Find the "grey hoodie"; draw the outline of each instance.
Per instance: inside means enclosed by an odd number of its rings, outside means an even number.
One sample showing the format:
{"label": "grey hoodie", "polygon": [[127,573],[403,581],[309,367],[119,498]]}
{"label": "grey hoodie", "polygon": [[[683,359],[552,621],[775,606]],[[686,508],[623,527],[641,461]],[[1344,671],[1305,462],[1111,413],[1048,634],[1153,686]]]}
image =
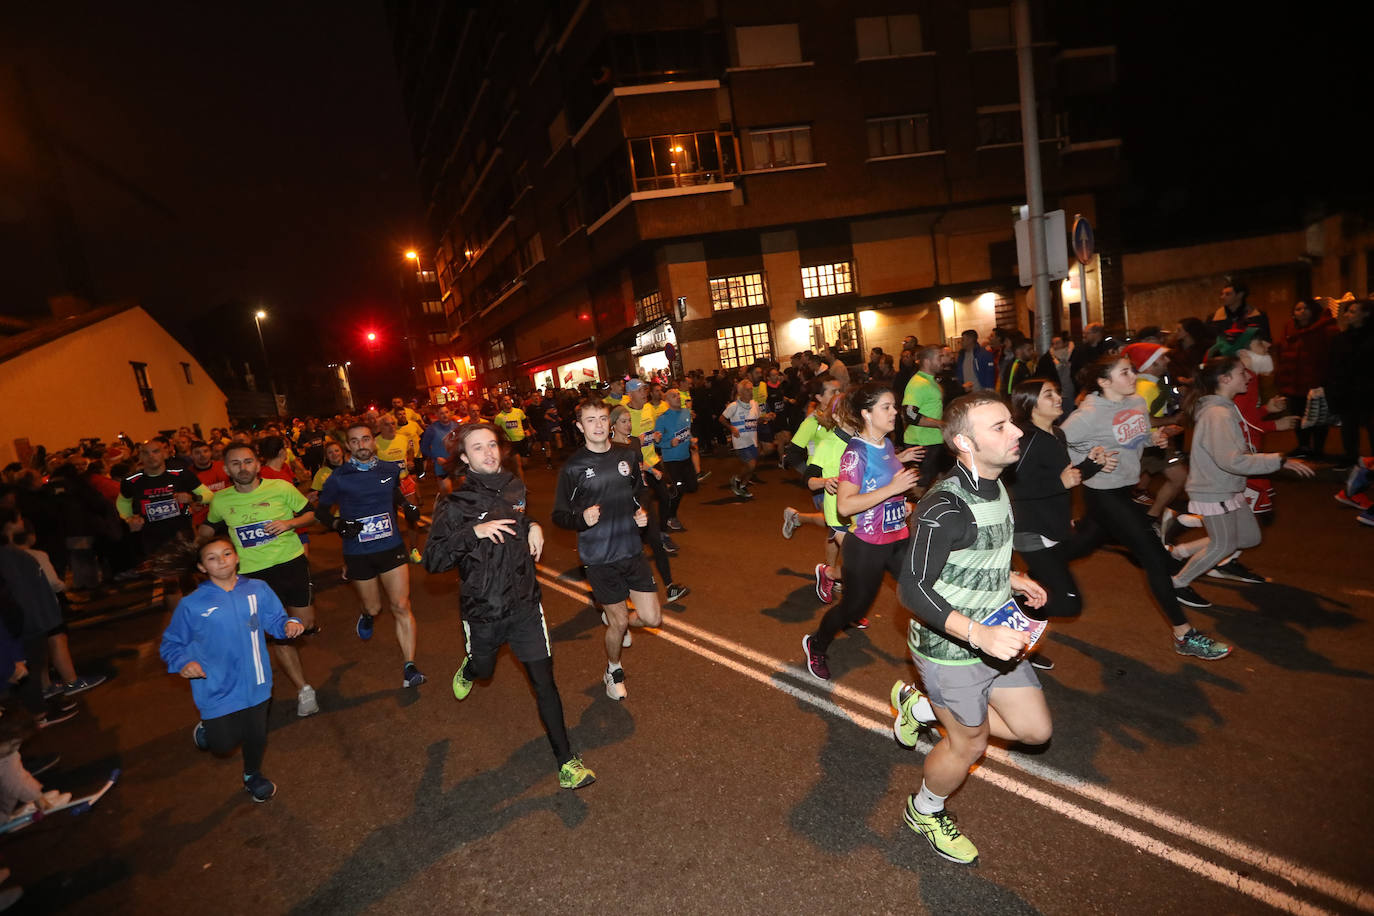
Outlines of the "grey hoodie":
{"label": "grey hoodie", "polygon": [[1207,395],[1200,399],[1195,409],[1196,426],[1193,434],[1190,455],[1190,468],[1186,486],[1190,499],[1202,502],[1223,502],[1245,491],[1246,477],[1267,475],[1279,469],[1285,460],[1279,453],[1256,453],[1248,435],[1248,427],[1233,400],[1216,395]]}
{"label": "grey hoodie", "polygon": [[1151,426],[1144,399],[1136,394],[1115,402],[1097,394],[1089,394],[1061,425],[1073,465],[1081,463],[1094,446],[1102,446],[1109,452],[1118,452],[1118,466],[1112,473],[1100,472],[1082,482],[1091,489],[1108,490],[1134,485],[1140,477],[1140,455],[1151,442]]}

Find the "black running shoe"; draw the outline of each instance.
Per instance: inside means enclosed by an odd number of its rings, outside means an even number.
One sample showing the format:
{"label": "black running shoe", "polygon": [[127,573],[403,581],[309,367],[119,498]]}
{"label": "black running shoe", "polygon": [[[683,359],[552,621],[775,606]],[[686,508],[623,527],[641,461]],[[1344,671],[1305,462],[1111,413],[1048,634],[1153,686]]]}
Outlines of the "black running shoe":
{"label": "black running shoe", "polygon": [[1209,608],[1213,606],[1211,602],[1206,599],[1189,586],[1176,587],[1174,591],[1177,599],[1180,603],[1193,608]]}

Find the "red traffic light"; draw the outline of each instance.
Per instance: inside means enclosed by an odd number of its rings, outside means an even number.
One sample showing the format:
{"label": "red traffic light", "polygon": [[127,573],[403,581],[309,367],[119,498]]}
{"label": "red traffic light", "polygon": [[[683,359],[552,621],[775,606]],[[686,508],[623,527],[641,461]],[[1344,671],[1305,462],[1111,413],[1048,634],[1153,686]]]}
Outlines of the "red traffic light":
{"label": "red traffic light", "polygon": [[367,340],[370,342],[374,342],[377,338],[376,333],[369,331],[366,335]]}

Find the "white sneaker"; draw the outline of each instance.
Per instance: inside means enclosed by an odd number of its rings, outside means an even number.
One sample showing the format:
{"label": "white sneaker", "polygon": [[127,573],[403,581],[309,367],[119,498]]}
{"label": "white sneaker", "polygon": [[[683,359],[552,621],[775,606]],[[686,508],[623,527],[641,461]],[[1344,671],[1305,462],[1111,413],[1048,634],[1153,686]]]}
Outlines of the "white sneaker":
{"label": "white sneaker", "polygon": [[626,689],[624,685],[625,675],[623,668],[618,668],[614,671],[607,671],[603,677],[606,687],[607,696],[618,701],[625,699],[627,695]]}
{"label": "white sneaker", "polygon": [[300,717],[307,717],[318,713],[320,708],[317,701],[314,687],[307,685],[300,689],[298,693],[298,704],[297,715]]}

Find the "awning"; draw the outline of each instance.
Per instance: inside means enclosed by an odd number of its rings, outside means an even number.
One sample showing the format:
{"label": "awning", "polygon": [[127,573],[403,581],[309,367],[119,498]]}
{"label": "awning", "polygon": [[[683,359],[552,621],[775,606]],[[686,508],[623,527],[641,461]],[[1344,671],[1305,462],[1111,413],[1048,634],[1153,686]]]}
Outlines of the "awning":
{"label": "awning", "polygon": [[876,310],[933,304],[946,297],[957,298],[979,295],[986,292],[1001,293],[1015,292],[1015,281],[982,280],[955,284],[943,284],[920,289],[905,290],[870,296],[847,294],[817,298],[797,300],[798,314],[803,317],[816,318],[867,310]]}
{"label": "awning", "polygon": [[526,374],[544,370],[568,362],[581,355],[589,355],[593,345],[593,338],[588,337],[573,344],[544,353],[534,358],[520,362],[517,367],[520,372]]}

